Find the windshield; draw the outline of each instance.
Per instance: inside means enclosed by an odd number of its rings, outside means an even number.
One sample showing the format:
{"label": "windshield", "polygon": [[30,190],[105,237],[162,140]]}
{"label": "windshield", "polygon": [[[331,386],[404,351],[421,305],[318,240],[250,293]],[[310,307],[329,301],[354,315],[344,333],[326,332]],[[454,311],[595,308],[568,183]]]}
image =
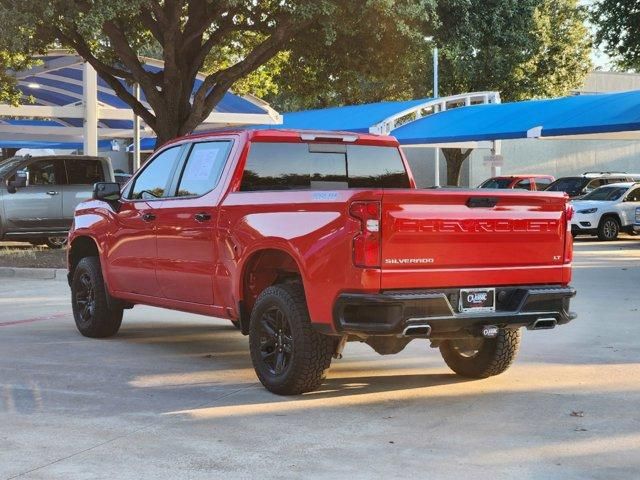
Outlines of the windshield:
{"label": "windshield", "polygon": [[512,179],[508,178],[492,178],[481,184],[479,188],[485,188],[504,189],[508,188],[511,183]]}
{"label": "windshield", "polygon": [[581,198],[584,200],[609,201],[613,201],[617,200],[623,196],[628,189],[628,187],[610,186],[605,186],[597,188],[590,193]]}
{"label": "windshield", "polygon": [[569,194],[576,194],[580,192],[589,179],[582,177],[566,177],[557,180],[551,183],[546,189],[548,191],[560,191],[565,192]]}
{"label": "windshield", "polygon": [[8,173],[21,163],[25,159],[22,157],[13,157],[8,159],[7,159],[0,162],[0,178],[4,178]]}

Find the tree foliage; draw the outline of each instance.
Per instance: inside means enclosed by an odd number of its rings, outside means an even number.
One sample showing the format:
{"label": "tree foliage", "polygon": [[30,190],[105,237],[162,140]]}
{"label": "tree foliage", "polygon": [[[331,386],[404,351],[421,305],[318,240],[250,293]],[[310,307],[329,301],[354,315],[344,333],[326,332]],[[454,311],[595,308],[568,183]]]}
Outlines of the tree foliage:
{"label": "tree foliage", "polygon": [[442,45],[442,90],[446,94],[468,91],[499,90],[505,100],[560,96],[581,85],[591,66],[590,57],[591,41],[585,24],[586,12],[577,4],[577,0],[451,0],[441,3],[438,11],[441,25],[436,34],[438,43]]}
{"label": "tree foliage", "polygon": [[636,0],[601,0],[593,6],[591,19],[597,25],[596,42],[604,46],[606,53],[614,59],[620,68],[640,72],[640,2]]}
{"label": "tree foliage", "polygon": [[[337,0],[301,0],[291,1],[267,0],[97,0],[0,0],[0,14],[4,20],[0,35],[0,48],[29,55],[42,51],[51,46],[60,46],[74,49],[97,70],[100,75],[114,90],[158,135],[160,142],[191,131],[204,120],[234,83],[255,71],[287,47],[292,40],[333,15],[336,9]],[[195,78],[212,51],[227,57],[210,71],[200,88],[192,95]],[[150,51],[159,52],[164,63],[164,71],[154,73],[145,69],[138,57]],[[120,82],[119,78],[131,83],[138,83],[151,107],[152,112],[134,98]],[[235,51],[238,39],[252,38],[256,41],[239,57],[225,54]]]}

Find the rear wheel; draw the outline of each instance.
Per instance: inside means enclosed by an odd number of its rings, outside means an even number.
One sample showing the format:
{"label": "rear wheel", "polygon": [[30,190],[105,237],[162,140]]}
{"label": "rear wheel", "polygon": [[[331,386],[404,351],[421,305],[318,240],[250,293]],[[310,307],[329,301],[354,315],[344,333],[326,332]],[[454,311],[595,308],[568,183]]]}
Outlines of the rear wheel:
{"label": "rear wheel", "polygon": [[85,257],[78,264],[75,269],[71,285],[72,303],[72,310],[77,328],[83,336],[95,338],[102,338],[115,335],[118,331],[122,321],[123,309],[118,307],[110,307],[109,304],[98,257]]}
{"label": "rear wheel", "polygon": [[250,349],[253,366],[260,381],[271,392],[282,395],[294,395],[315,390],[319,387],[330,365],[336,342],[330,337],[319,333],[312,329],[303,289],[300,284],[281,284],[266,288],[258,298],[251,314],[249,337]]}
{"label": "rear wheel", "polygon": [[456,373],[463,376],[473,378],[485,378],[500,374],[507,370],[514,360],[518,352],[521,338],[520,330],[501,329],[495,338],[475,338],[460,340],[446,340],[440,344],[440,352],[447,365]]}
{"label": "rear wheel", "polygon": [[620,225],[618,221],[615,217],[610,216],[602,219],[598,227],[598,238],[602,241],[611,241],[615,240],[618,236],[620,229]]}

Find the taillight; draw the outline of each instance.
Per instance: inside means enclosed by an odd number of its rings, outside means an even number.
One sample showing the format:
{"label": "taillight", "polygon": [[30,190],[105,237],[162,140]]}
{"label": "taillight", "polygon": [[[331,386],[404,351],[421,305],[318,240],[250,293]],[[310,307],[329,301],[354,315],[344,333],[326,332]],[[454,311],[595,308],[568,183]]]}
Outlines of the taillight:
{"label": "taillight", "polygon": [[360,232],[353,238],[353,257],[354,265],[360,267],[379,267],[381,254],[380,249],[380,223],[381,207],[380,202],[370,201],[358,201],[352,203],[349,208],[349,214],[360,221]]}
{"label": "taillight", "polygon": [[566,213],[566,218],[567,222],[571,222],[572,219],[574,215],[574,209],[573,205],[569,204],[567,204],[565,209]]}
{"label": "taillight", "polygon": [[566,229],[565,238],[564,259],[564,263],[571,263],[573,258],[573,236],[571,232],[571,221],[574,215],[574,208],[571,204],[567,204],[565,208]]}

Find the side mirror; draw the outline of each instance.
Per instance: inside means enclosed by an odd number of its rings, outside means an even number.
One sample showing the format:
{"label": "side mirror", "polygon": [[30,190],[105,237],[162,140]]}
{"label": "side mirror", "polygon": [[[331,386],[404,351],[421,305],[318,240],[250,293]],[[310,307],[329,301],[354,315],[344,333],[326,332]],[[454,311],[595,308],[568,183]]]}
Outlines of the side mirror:
{"label": "side mirror", "polygon": [[121,196],[120,185],[114,182],[99,182],[94,185],[92,198],[96,200],[111,201],[116,201],[120,200]]}
{"label": "side mirror", "polygon": [[17,172],[13,178],[8,182],[8,193],[16,193],[18,188],[23,188],[27,186],[27,172]]}

